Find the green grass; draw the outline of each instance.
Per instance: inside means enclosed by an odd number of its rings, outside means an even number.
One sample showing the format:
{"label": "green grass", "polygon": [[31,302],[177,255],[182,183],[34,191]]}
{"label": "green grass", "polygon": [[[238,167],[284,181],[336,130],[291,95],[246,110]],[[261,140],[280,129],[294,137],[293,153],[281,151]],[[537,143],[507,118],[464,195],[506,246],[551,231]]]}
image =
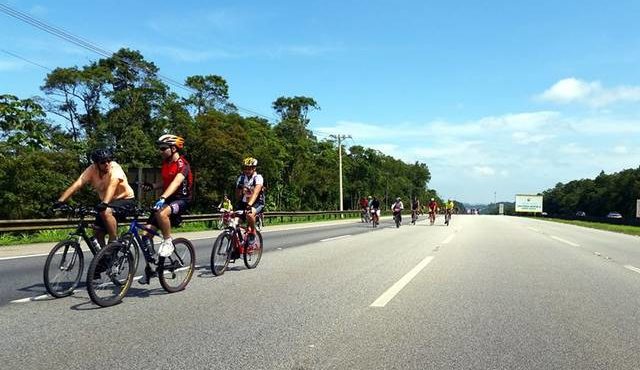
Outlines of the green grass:
{"label": "green grass", "polygon": [[[0,247],[4,246],[26,244],[45,242],[57,242],[68,237],[68,234],[75,229],[67,229],[45,230],[30,232],[14,232],[0,233]],[[265,218],[265,227],[283,224],[292,224],[308,222],[316,222],[332,220],[336,220],[333,215],[329,216],[316,215],[312,216],[302,216],[292,217],[288,216]],[[215,229],[217,225],[217,221],[200,221],[196,222],[185,222],[178,228],[174,230],[180,232],[205,231]],[[360,216],[355,217],[347,217],[344,219],[356,219]]]}
{"label": "green grass", "polygon": [[537,218],[535,219],[575,225],[597,229],[615,232],[627,234],[632,235],[636,235],[640,236],[640,227],[635,226],[621,225],[610,224],[593,222],[574,220],[568,220],[549,218]]}

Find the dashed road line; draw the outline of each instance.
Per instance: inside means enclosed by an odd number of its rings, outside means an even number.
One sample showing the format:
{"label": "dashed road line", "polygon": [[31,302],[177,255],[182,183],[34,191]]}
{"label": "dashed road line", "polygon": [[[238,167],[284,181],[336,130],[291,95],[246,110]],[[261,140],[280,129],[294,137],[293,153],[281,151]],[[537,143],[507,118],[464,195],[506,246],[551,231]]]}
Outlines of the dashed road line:
{"label": "dashed road line", "polygon": [[351,234],[346,234],[348,235],[345,235],[334,237],[324,239],[320,240],[320,242],[324,242],[336,240],[346,238],[352,236]]}
{"label": "dashed road line", "polygon": [[579,247],[580,245],[567,240],[561,238],[556,236],[549,236],[553,239],[560,242],[570,245],[570,246]]}
{"label": "dashed road line", "polygon": [[631,265],[624,265],[625,268],[629,270],[633,271],[637,273],[640,273],[640,268],[635,267]]}
{"label": "dashed road line", "polygon": [[[43,294],[45,295],[41,295],[37,296],[18,299],[10,301],[10,303],[25,303],[29,302],[46,300],[55,299],[54,297],[48,294]],[[73,295],[80,292],[84,292],[86,290],[79,289],[75,289],[71,295]]]}
{"label": "dashed road line", "polygon": [[444,241],[443,240],[441,244],[448,244],[455,236],[455,234],[451,234],[453,235],[449,235]]}
{"label": "dashed road line", "polygon": [[386,291],[369,306],[371,307],[383,307],[391,300],[428,264],[434,259],[434,256],[428,256],[423,260]]}

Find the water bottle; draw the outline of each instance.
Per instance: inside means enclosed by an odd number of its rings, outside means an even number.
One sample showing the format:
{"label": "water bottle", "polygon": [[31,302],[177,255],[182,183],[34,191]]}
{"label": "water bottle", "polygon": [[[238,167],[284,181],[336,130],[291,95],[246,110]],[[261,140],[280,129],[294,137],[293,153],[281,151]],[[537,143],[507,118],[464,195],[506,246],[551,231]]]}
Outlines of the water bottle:
{"label": "water bottle", "polygon": [[143,244],[143,251],[148,259],[150,259],[154,253],[154,248],[152,239],[144,237],[142,238]]}
{"label": "water bottle", "polygon": [[96,250],[102,249],[96,237],[94,236],[93,236],[89,238],[89,242],[90,241],[92,247]]}

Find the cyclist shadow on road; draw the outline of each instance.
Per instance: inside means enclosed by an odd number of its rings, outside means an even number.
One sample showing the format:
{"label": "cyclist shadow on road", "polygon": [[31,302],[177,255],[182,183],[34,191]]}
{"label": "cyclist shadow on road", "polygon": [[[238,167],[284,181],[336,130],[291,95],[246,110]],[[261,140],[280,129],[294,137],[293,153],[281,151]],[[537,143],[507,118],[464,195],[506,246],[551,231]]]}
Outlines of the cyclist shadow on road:
{"label": "cyclist shadow on road", "polygon": [[[200,271],[197,276],[198,278],[202,278],[209,279],[218,277],[211,272],[210,266],[202,266],[196,269]],[[248,270],[242,263],[242,259],[236,259],[236,265],[230,265],[226,268],[224,273],[233,272],[243,271]],[[239,263],[241,265],[237,265]]]}
{"label": "cyclist shadow on road", "polygon": [[[41,294],[47,294],[47,292],[44,284],[42,283],[37,283],[39,284],[34,284],[16,289],[17,291],[30,293]],[[44,300],[49,300],[47,299],[41,299]]]}

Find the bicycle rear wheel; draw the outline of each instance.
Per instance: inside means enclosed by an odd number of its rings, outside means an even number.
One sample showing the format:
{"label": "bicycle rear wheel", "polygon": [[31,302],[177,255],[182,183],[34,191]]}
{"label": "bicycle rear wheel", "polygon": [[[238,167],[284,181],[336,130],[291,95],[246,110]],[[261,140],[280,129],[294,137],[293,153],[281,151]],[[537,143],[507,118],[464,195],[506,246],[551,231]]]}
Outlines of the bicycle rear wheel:
{"label": "bicycle rear wheel", "polygon": [[79,283],[84,267],[84,256],[79,244],[74,240],[65,240],[56,244],[50,252],[45,263],[43,274],[44,284],[47,291],[52,297],[61,298],[71,295]]}
{"label": "bicycle rear wheel", "polygon": [[260,261],[263,249],[263,239],[261,233],[258,231],[256,231],[256,239],[253,245],[249,245],[245,246],[243,256],[244,264],[248,269],[252,269],[256,267]]}
{"label": "bicycle rear wheel", "polygon": [[194,247],[190,241],[184,238],[177,238],[172,240],[175,248],[173,254],[168,257],[159,257],[158,266],[158,275],[160,283],[165,290],[170,293],[181,291],[188,285],[193,275],[196,260]]}
{"label": "bicycle rear wheel", "polygon": [[211,254],[210,263],[212,273],[216,276],[224,274],[229,263],[233,246],[231,234],[229,232],[225,231],[218,236],[214,242]]}
{"label": "bicycle rear wheel", "polygon": [[118,242],[113,242],[101,250],[94,258],[89,267],[87,275],[87,290],[92,301],[96,304],[102,307],[112,306],[121,302],[129,289],[133,280],[135,272],[134,263],[134,256],[129,246]]}

